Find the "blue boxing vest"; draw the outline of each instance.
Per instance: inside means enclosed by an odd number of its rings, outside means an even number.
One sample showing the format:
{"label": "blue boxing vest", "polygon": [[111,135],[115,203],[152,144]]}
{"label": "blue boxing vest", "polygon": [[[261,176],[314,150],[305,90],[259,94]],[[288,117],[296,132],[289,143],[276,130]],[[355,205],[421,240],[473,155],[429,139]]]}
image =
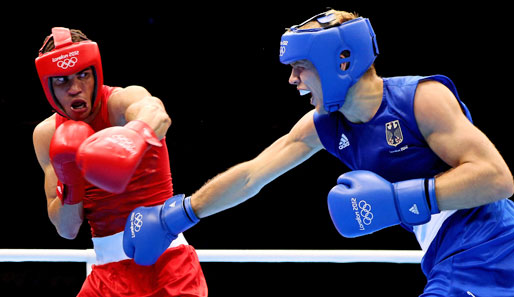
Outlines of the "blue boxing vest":
{"label": "blue boxing vest", "polygon": [[[368,170],[376,173],[391,182],[396,182],[411,179],[433,177],[442,172],[447,171],[450,167],[437,156],[430,148],[419,130],[414,113],[414,97],[419,82],[430,80],[438,81],[447,87],[454,94],[467,118],[472,121],[470,113],[464,103],[460,100],[453,82],[447,77],[440,75],[426,77],[414,76],[383,78],[383,96],[381,105],[373,118],[369,122],[357,124],[348,121],[341,112],[335,112],[322,115],[318,113],[314,113],[314,122],[319,137],[325,149],[338,158],[351,170]],[[402,226],[411,231],[414,231],[422,249],[426,251],[444,223],[456,211],[444,211],[439,214],[432,216],[432,220],[427,224],[419,226]]]}
{"label": "blue boxing vest", "polygon": [[[452,211],[443,211],[439,214],[433,215],[431,221],[426,224],[417,226],[403,226],[415,233],[417,239],[425,253],[420,266],[428,279],[426,293],[441,288],[449,293],[444,296],[454,296],[452,291],[476,292],[478,296],[514,296],[514,202],[508,199],[504,199],[475,208]],[[467,118],[471,121],[471,116],[466,106],[460,100],[455,87],[451,80],[444,76],[436,75],[427,77],[413,76],[384,78],[384,91],[382,103],[376,114],[370,121],[360,124],[351,123],[339,112],[322,115],[314,113],[314,122],[319,137],[326,150],[338,158],[352,170],[363,169],[373,171],[391,182],[419,178],[432,177],[451,168],[431,151],[418,128],[414,113],[414,97],[419,81],[434,80],[440,82],[453,92]],[[482,290],[489,292],[479,295]]]}
{"label": "blue boxing vest", "polygon": [[471,117],[467,108],[459,99],[455,86],[449,78],[439,75],[427,77],[412,76],[384,78],[384,92],[382,102],[375,116],[366,123],[356,124],[349,121],[339,112],[322,115],[314,113],[314,121],[318,135],[325,149],[338,158],[352,170],[368,170],[376,173],[391,182],[401,181],[410,179],[432,177],[441,172],[448,170],[449,166],[442,161],[429,147],[418,128],[414,113],[414,97],[419,82],[426,80],[435,80],[443,84],[451,90],[459,102],[464,112],[471,121]]}

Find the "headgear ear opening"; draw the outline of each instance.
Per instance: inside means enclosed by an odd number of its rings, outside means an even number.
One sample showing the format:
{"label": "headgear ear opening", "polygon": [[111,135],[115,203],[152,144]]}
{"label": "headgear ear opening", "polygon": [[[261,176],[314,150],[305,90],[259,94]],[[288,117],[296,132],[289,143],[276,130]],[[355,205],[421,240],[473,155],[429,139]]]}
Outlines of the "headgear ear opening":
{"label": "headgear ear opening", "polygon": [[[39,53],[39,55],[35,60],[36,67],[46,98],[54,110],[62,116],[68,117],[65,111],[55,96],[52,85],[51,78],[58,76],[67,76],[91,67],[93,69],[93,73],[95,80],[95,85],[91,103],[93,111],[100,102],[99,97],[101,85],[103,87],[103,74],[100,55],[98,46],[95,42],[88,40],[77,42],[73,42],[71,36],[71,31],[67,28],[57,27],[52,29],[52,34],[45,41]],[[53,36],[54,49],[48,52],[44,53],[42,51],[48,42]]]}
{"label": "headgear ear opening", "polygon": [[[296,26],[291,27],[289,31],[281,35],[280,60],[285,65],[299,60],[306,59],[313,63],[317,70],[321,81],[324,107],[326,111],[331,112],[339,110],[344,103],[348,89],[358,81],[371,66],[379,52],[374,31],[368,19],[360,17],[341,23],[334,23],[336,17],[331,13],[322,13]],[[304,24],[316,20],[322,28],[300,29]]]}

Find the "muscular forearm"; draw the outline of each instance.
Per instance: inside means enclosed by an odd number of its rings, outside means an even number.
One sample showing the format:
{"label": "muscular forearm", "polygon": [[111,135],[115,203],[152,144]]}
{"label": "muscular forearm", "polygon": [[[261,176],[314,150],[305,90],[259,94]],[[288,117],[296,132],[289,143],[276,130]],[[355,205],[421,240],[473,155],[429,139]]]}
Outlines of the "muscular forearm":
{"label": "muscular forearm", "polygon": [[54,225],[59,235],[64,238],[69,239],[74,239],[77,235],[79,231],[81,225],[83,221],[83,203],[81,202],[77,204],[70,205],[64,204],[57,198],[48,201],[48,213],[50,220]]}
{"label": "muscular forearm", "polygon": [[513,194],[514,188],[513,180],[509,170],[506,165],[500,166],[496,168],[489,164],[478,164],[470,162],[462,164],[436,177],[436,192],[438,203],[440,210],[446,210],[465,209],[479,206],[497,201],[503,199],[508,198]]}
{"label": "muscular forearm", "polygon": [[208,216],[232,207],[241,203],[252,197],[259,192],[261,187],[251,184],[247,169],[248,161],[235,166],[207,182],[202,188],[192,195],[191,202],[192,207],[196,215],[200,218]]}
{"label": "muscular forearm", "polygon": [[[319,140],[314,143],[304,141],[315,132],[314,127],[311,119],[313,114],[309,113],[304,119],[308,120],[310,124],[308,128],[301,129],[303,121],[301,120],[290,133],[280,138],[255,158],[251,160],[237,165],[217,176],[206,184],[192,196],[191,203],[193,209],[197,216],[202,218],[234,206],[243,202],[257,194],[263,187],[283,174],[301,163],[321,149],[321,144]],[[297,137],[300,133],[303,137]]]}

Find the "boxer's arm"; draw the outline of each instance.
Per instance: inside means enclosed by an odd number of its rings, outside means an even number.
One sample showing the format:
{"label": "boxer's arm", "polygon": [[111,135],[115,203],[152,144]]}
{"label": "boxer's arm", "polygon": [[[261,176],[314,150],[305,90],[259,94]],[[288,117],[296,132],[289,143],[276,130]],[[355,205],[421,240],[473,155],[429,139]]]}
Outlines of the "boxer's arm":
{"label": "boxer's arm", "polygon": [[171,124],[171,120],[165,109],[164,105],[160,99],[152,96],[147,90],[142,87],[136,86],[130,86],[125,88],[117,90],[112,94],[108,101],[108,105],[111,123],[114,125],[123,126],[130,121],[137,120],[143,121],[151,127],[160,141],[165,136],[168,129]]}
{"label": "boxer's arm", "polygon": [[313,110],[304,116],[292,129],[290,132],[276,141],[255,158],[249,161],[241,163],[220,174],[205,184],[202,188],[192,195],[191,204],[194,211],[199,218],[205,217],[241,203],[257,194],[264,186],[283,174],[301,163],[320,150],[322,146],[314,126],[313,117]]}
{"label": "boxer's arm", "polygon": [[436,177],[436,194],[440,210],[446,210],[470,208],[493,202],[502,199],[510,197],[514,190],[514,185],[511,172],[500,154],[488,138],[465,117],[456,99],[449,89],[437,82],[429,81],[420,84],[416,93],[414,109],[419,128],[432,150],[444,161],[453,168]]}
{"label": "boxer's arm", "polygon": [[58,179],[55,173],[49,157],[49,150],[50,144],[55,128],[55,117],[53,116],[38,124],[33,133],[33,143],[37,159],[44,173],[44,189],[46,194],[48,215],[50,220],[54,225],[59,235],[64,238],[71,239],[75,238],[83,221],[83,206],[82,202],[72,205],[63,204],[57,196],[56,191]]}

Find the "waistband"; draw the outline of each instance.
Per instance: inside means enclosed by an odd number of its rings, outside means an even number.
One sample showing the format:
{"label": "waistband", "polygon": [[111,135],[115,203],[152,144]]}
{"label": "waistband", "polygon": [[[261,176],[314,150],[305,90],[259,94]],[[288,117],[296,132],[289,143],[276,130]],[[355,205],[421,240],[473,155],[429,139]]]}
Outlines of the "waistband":
{"label": "waistband", "polygon": [[[124,231],[109,236],[101,237],[93,237],[92,239],[96,256],[96,264],[100,265],[124,260],[129,259],[124,252],[123,247],[123,237]],[[182,233],[180,233],[177,238],[170,244],[169,248],[174,247],[181,245],[188,245],[186,240]]]}
{"label": "waistband", "polygon": [[419,243],[421,248],[422,248],[423,252],[426,252],[439,231],[444,222],[452,215],[457,211],[453,210],[449,211],[442,211],[438,214],[431,215],[431,220],[427,223],[422,225],[414,226],[413,230]]}

